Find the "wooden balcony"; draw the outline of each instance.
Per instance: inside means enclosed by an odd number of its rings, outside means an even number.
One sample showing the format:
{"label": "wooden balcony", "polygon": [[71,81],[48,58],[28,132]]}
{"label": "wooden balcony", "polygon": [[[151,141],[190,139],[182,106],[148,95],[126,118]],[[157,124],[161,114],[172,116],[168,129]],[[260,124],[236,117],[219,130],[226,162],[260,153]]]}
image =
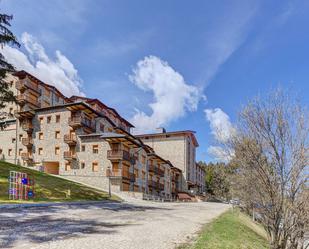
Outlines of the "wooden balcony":
{"label": "wooden balcony", "polygon": [[17,95],[16,100],[19,105],[31,104],[32,105],[38,108],[40,107],[40,103],[36,98],[32,97],[29,97],[31,96],[25,93]]}
{"label": "wooden balcony", "polygon": [[69,145],[76,145],[77,141],[76,136],[75,134],[65,134],[64,137],[64,142],[68,144]]}
{"label": "wooden balcony", "polygon": [[76,116],[74,117],[70,117],[68,121],[69,125],[70,126],[75,129],[77,128],[84,127],[91,129],[93,131],[95,131],[95,123],[92,121],[82,117],[83,116]]}
{"label": "wooden balcony", "polygon": [[38,92],[38,85],[37,85],[29,80],[30,79],[23,79],[16,82],[16,89],[20,91],[23,91],[27,89],[28,88],[29,88],[37,92]]}
{"label": "wooden balcony", "polygon": [[27,147],[31,147],[33,145],[33,141],[32,138],[27,137],[29,138],[22,138],[22,144]]}
{"label": "wooden balcony", "polygon": [[106,172],[106,176],[109,177],[115,177],[113,178],[118,177],[122,177],[122,170],[120,169],[107,169]]}
{"label": "wooden balcony", "polygon": [[108,150],[107,153],[107,159],[111,160],[112,161],[116,161],[123,160],[130,161],[130,155],[128,151],[122,150]]}
{"label": "wooden balcony", "polygon": [[64,159],[69,161],[77,159],[76,158],[76,154],[74,152],[70,151],[65,151],[63,157],[64,155]]}
{"label": "wooden balcony", "polygon": [[22,128],[25,132],[29,133],[33,131],[33,127],[32,122],[28,121],[24,121],[23,123],[22,121]]}
{"label": "wooden balcony", "polygon": [[26,95],[22,94],[18,94],[20,95],[17,95],[16,100],[18,104],[22,105],[26,104],[27,100],[26,99]]}
{"label": "wooden balcony", "polygon": [[29,161],[33,160],[32,159],[32,155],[28,152],[22,152],[21,155],[22,160]]}

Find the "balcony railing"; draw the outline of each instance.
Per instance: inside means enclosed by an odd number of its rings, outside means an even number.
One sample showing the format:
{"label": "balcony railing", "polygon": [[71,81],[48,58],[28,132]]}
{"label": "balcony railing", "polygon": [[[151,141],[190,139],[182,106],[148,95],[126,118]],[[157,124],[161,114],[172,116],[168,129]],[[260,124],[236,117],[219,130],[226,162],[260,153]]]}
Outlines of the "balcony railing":
{"label": "balcony railing", "polygon": [[74,152],[70,151],[65,151],[63,157],[64,155],[64,159],[68,160],[72,160],[76,159],[76,154]]}
{"label": "balcony railing", "polygon": [[106,176],[111,177],[122,177],[122,170],[120,169],[107,169],[106,172]]}
{"label": "balcony railing", "polygon": [[22,152],[21,154],[21,158],[26,161],[28,161],[32,160],[32,155],[28,152]]}
{"label": "balcony railing", "polygon": [[40,107],[40,102],[36,99],[32,97],[31,98],[28,94],[25,93],[17,95],[16,99],[18,104],[23,105],[27,103],[29,103],[37,107]]}
{"label": "balcony railing", "polygon": [[22,123],[22,129],[27,132],[32,132],[33,130],[33,126],[31,122],[30,121],[26,121]]}
{"label": "balcony railing", "polygon": [[107,158],[110,160],[123,160],[130,161],[130,155],[128,151],[122,150],[108,150],[107,153]]}
{"label": "balcony railing", "polygon": [[72,145],[76,144],[77,140],[76,139],[76,135],[74,134],[68,134],[64,135],[64,142],[70,145]]}
{"label": "balcony railing", "polygon": [[28,79],[22,79],[24,80],[20,80],[16,82],[16,89],[21,91],[26,89],[27,88],[31,88],[33,90],[38,92],[38,86],[34,83],[33,83]]}
{"label": "balcony railing", "polygon": [[95,123],[92,121],[88,119],[84,118],[81,116],[77,116],[73,117],[70,117],[68,121],[69,125],[70,126],[74,128],[80,127],[83,126],[87,127],[93,130],[95,130]]}
{"label": "balcony railing", "polygon": [[32,146],[33,145],[33,141],[32,138],[22,138],[22,143],[23,145],[29,147],[27,146]]}

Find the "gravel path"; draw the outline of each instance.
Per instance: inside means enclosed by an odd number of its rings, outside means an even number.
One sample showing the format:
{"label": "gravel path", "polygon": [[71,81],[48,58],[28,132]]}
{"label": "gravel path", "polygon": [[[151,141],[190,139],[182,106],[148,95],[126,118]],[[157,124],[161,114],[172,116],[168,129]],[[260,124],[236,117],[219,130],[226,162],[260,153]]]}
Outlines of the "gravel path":
{"label": "gravel path", "polygon": [[220,214],[229,208],[227,204],[211,203],[155,203],[140,201],[135,201],[131,203],[98,203],[89,205],[69,205],[50,207],[34,207],[22,209],[0,210],[0,248],[50,248],[55,249],[63,248],[67,249],[104,248],[113,249],[126,248],[143,249],[152,248],[150,249],[174,248],[181,243],[185,242],[199,230],[201,226]]}

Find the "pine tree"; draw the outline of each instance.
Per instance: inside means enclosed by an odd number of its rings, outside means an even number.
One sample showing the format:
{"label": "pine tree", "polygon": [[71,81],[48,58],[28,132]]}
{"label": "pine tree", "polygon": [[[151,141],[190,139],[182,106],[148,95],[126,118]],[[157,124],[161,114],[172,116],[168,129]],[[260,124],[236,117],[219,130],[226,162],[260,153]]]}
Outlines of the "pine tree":
{"label": "pine tree", "polygon": [[[10,25],[11,26],[10,22],[13,18],[13,16],[11,15],[4,14],[0,14],[0,43],[1,47],[0,52],[0,111],[0,121],[4,119],[7,115],[3,110],[5,108],[8,103],[16,102],[16,99],[12,91],[10,90],[8,82],[5,81],[6,73],[14,71],[14,66],[9,63],[5,60],[5,58],[1,52],[1,48],[2,50],[5,45],[10,45],[20,47],[20,45],[17,40],[13,33],[9,30]],[[0,122],[0,128],[3,128],[3,123]]]}

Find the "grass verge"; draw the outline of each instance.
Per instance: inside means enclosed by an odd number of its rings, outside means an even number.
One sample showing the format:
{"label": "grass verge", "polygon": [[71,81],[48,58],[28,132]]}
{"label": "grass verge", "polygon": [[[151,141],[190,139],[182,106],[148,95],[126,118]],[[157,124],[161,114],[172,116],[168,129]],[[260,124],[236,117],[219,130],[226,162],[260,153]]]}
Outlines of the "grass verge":
{"label": "grass verge", "polygon": [[253,222],[250,217],[244,214],[237,210],[230,210],[223,214],[216,219],[205,227],[201,232],[196,241],[194,241],[192,245],[182,246],[179,248],[194,249],[258,249],[269,248],[264,229],[259,225]]}
{"label": "grass verge", "polygon": [[[120,201],[119,197],[113,195],[110,199],[108,193],[74,182],[51,175],[24,167],[1,161],[0,162],[0,203],[13,203],[46,202],[53,202],[76,201],[92,201],[107,200]],[[33,200],[29,201],[12,201],[8,199],[8,189],[9,191],[8,179],[10,170],[14,171],[18,171],[33,175],[35,182],[35,196]],[[70,196],[68,196],[68,190],[70,190]]]}

